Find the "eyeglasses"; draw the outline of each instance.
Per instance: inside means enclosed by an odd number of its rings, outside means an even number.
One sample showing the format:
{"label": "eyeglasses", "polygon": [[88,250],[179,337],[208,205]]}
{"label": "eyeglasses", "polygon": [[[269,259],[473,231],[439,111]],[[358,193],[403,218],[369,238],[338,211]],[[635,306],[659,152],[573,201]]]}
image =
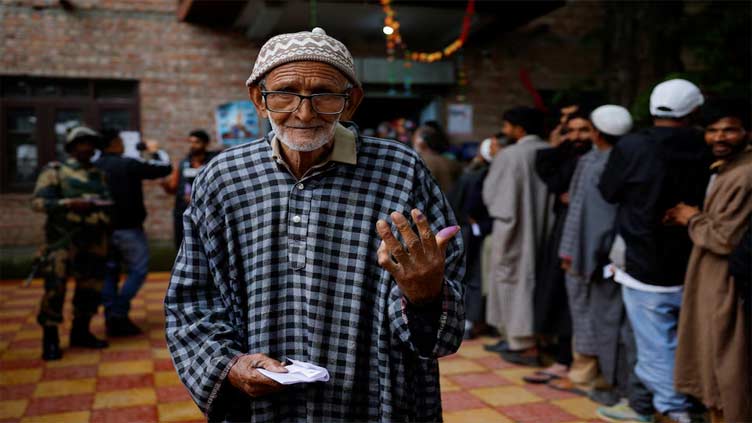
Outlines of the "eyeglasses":
{"label": "eyeglasses", "polygon": [[344,109],[349,97],[349,93],[324,93],[308,95],[304,95],[283,91],[268,91],[262,90],[261,93],[264,100],[265,106],[270,112],[285,113],[291,113],[297,111],[304,99],[308,99],[316,113],[324,115],[335,115],[341,113]]}

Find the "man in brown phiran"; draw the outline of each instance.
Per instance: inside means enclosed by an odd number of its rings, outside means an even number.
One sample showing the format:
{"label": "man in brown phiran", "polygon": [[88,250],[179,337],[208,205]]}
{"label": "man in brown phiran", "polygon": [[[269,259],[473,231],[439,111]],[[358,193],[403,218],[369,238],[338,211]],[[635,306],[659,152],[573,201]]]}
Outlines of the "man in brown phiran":
{"label": "man in brown phiran", "polygon": [[709,408],[712,422],[752,422],[750,374],[752,370],[746,345],[749,341],[749,328],[745,328],[744,309],[738,287],[729,272],[729,255],[739,242],[752,216],[752,148],[749,144],[749,116],[748,103],[735,104],[726,100],[715,105],[707,105],[705,112],[705,138],[717,160],[712,167],[714,173],[710,180],[703,210],[680,204],[667,212],[666,221],[687,226],[694,245],[687,270],[678,333],[675,370],[675,385],[678,391],[698,398]]}

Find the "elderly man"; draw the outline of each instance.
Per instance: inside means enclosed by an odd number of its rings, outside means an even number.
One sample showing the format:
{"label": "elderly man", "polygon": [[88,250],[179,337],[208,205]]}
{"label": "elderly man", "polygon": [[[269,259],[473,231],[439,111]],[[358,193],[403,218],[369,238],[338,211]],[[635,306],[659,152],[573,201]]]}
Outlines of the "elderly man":
{"label": "elderly man", "polygon": [[[183,216],[186,235],[174,267],[165,302],[167,340],[177,372],[200,408],[214,421],[441,421],[441,411],[437,357],[453,353],[461,343],[463,324],[463,248],[450,206],[415,152],[395,141],[359,136],[354,126],[338,123],[352,116],[363,96],[348,48],[318,28],[311,31],[274,36],[261,48],[247,85],[260,117],[268,118],[273,130],[267,137],[224,151],[207,165],[195,180],[190,205]],[[327,382],[281,385],[262,373],[287,371],[280,361],[290,358],[327,368],[330,378]],[[387,218],[398,228],[394,234]]]}

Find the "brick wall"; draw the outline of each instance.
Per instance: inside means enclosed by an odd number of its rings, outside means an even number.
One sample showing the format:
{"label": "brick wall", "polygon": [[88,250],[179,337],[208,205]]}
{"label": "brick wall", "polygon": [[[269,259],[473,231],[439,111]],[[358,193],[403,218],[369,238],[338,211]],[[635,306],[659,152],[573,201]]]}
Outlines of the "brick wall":
{"label": "brick wall", "polygon": [[[520,69],[526,69],[535,88],[541,90],[561,90],[590,77],[596,76],[600,60],[600,45],[596,40],[582,42],[599,24],[603,12],[598,2],[572,2],[547,15],[537,18],[517,30],[501,34],[491,41],[475,40],[475,44],[465,49],[464,60],[469,83],[466,89],[467,101],[474,106],[474,132],[472,137],[454,141],[470,139],[481,140],[501,130],[501,117],[504,111],[512,107],[522,105],[533,106],[533,100],[530,94],[524,89],[519,76]],[[445,101],[452,101],[457,93],[456,88]]]}
{"label": "brick wall", "polygon": [[[55,1],[30,0],[24,1],[5,1],[0,2],[0,73],[58,77],[124,78],[140,80],[141,128],[143,136],[159,140],[174,160],[187,154],[185,136],[192,128],[203,127],[213,133],[213,113],[217,104],[246,98],[244,83],[258,48],[238,32],[211,29],[177,22],[175,12],[177,0],[134,1],[130,0],[75,0],[76,12],[64,12]],[[42,241],[44,216],[31,212],[28,207],[29,195],[0,194],[0,245],[29,245]],[[166,195],[156,183],[148,182],[144,185],[146,205],[149,213],[146,224],[149,235],[154,239],[172,239],[172,197]]]}
{"label": "brick wall", "polygon": [[[183,139],[189,130],[200,126],[214,132],[213,113],[217,105],[228,101],[245,99],[244,83],[259,47],[236,32],[206,28],[175,21],[176,0],[76,0],[77,11],[67,13],[53,0],[0,0],[0,73],[60,77],[123,78],[140,80],[141,128],[143,136],[158,139],[174,159],[184,156],[188,148]],[[467,100],[474,105],[474,139],[479,140],[499,130],[503,111],[511,106],[533,102],[520,83],[518,75],[521,66],[529,70],[534,86],[544,89],[563,88],[591,73],[598,60],[598,45],[583,49],[580,41],[598,21],[599,7],[596,2],[575,2],[531,22],[523,28],[487,41],[477,40],[465,50],[465,61],[470,83],[467,89]],[[0,194],[0,245],[31,245],[42,241],[43,215],[32,213],[28,207],[29,195]],[[153,239],[172,239],[171,199],[154,182],[145,182],[145,202],[149,213],[146,224],[148,234]],[[355,47],[353,54],[374,54],[371,50]],[[455,90],[444,101],[453,101]]]}

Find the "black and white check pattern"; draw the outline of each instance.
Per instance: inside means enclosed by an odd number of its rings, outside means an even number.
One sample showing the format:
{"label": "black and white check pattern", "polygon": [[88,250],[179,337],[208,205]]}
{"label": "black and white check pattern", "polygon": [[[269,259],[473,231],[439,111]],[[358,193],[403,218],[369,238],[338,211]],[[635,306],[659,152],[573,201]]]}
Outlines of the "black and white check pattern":
{"label": "black and white check pattern", "polygon": [[[227,150],[210,162],[195,180],[191,205],[184,215],[185,233],[165,299],[167,341],[177,371],[194,399],[211,420],[254,421],[441,421],[441,408],[437,357],[454,353],[462,341],[464,315],[462,277],[465,270],[460,237],[455,237],[447,251],[443,304],[433,352],[422,357],[407,322],[408,306],[394,280],[378,265],[376,252],[380,242],[374,223],[395,210],[408,212],[415,206],[423,211],[435,231],[457,223],[447,201],[415,151],[394,141],[359,136],[357,140],[357,165],[330,162],[298,182],[273,158],[269,139],[262,139]],[[331,377],[329,382],[288,386],[282,393],[256,399],[243,396],[224,380],[234,358],[245,353],[263,353],[279,360],[291,358],[327,367]]]}

